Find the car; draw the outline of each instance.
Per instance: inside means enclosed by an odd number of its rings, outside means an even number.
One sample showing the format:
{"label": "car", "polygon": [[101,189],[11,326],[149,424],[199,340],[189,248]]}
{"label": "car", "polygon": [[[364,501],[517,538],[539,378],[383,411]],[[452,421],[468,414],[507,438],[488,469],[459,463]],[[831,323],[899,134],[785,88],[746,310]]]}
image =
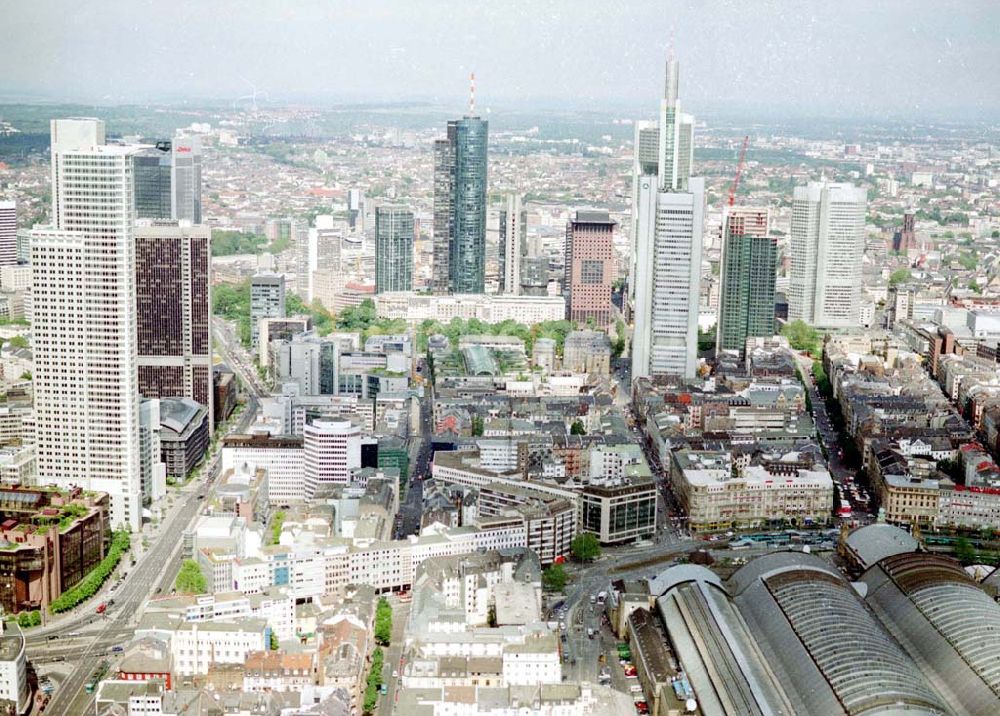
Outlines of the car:
{"label": "car", "polygon": [[106,612],[107,608],[107,603],[100,603],[96,609],[96,613],[98,614],[102,614]]}
{"label": "car", "polygon": [[399,673],[398,670],[393,670],[392,675],[393,678],[397,678],[399,677]]}
{"label": "car", "polygon": [[647,702],[643,701],[635,701],[635,706],[637,714],[642,714],[644,715],[649,713],[649,708]]}

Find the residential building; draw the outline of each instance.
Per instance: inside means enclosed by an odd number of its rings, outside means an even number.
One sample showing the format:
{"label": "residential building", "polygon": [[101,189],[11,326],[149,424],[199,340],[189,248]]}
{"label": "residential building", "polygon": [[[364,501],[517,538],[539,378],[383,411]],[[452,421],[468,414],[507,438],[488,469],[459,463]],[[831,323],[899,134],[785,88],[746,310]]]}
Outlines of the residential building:
{"label": "residential building", "polygon": [[446,139],[435,141],[434,150],[434,290],[440,292],[465,293],[484,293],[485,258],[488,122],[476,116],[466,116],[461,119],[448,121]]}
{"label": "residential building", "polygon": [[260,318],[286,317],[285,298],[285,283],[283,274],[263,273],[254,276],[251,280],[250,309],[251,335],[251,346],[256,348],[258,344]]}
{"label": "residential building", "polygon": [[748,207],[729,207],[726,213],[721,268],[721,285],[716,342],[717,351],[730,350],[744,354],[747,337],[771,337],[775,332],[774,300],[778,252],[776,239],[768,236],[768,210]]}
{"label": "residential building", "polygon": [[142,221],[137,223],[134,234],[135,250],[135,289],[138,378],[140,395],[149,398],[191,398],[207,408],[210,421],[214,418],[212,387],[212,339],[210,294],[211,278],[210,228],[165,221]]}
{"label": "residential building", "polygon": [[806,186],[795,187],[793,198],[790,243],[791,265],[788,297],[790,321],[801,320],[816,328],[844,328],[858,326],[861,304],[862,262],[858,259],[864,252],[865,236],[866,190],[847,183],[811,182]]}
{"label": "residential building", "polygon": [[397,206],[378,206],[375,213],[376,257],[375,289],[376,293],[395,291],[411,291],[413,286],[414,218],[411,210]]}
{"label": "residential building", "polygon": [[611,291],[616,275],[614,245],[614,235],[616,224],[606,211],[588,210],[578,210],[567,224],[565,248],[565,284],[564,291],[567,302],[567,316],[569,320],[582,325],[592,321],[597,327],[607,327],[611,321]]}
{"label": "residential building", "polygon": [[692,379],[697,372],[697,344],[704,204],[704,178],[689,179],[687,191],[658,192],[653,177],[643,176],[639,179],[637,254],[645,258],[637,263],[635,279],[635,327],[632,344],[632,377],[671,376]]}
{"label": "residential building", "polygon": [[512,194],[507,196],[504,208],[500,209],[499,222],[499,280],[501,293],[520,294],[522,287],[521,271],[523,258],[527,248],[527,212],[520,195]]}
{"label": "residential building", "polygon": [[136,637],[152,636],[168,640],[175,675],[185,677],[207,674],[211,667],[221,664],[245,664],[251,653],[263,651],[270,648],[270,629],[264,620],[251,617],[234,619],[226,621],[194,622],[182,620],[178,615],[146,613],[136,627]]}
{"label": "residential building", "polygon": [[0,623],[0,700],[12,703],[15,709],[14,714],[29,713],[31,704],[27,673],[27,661],[25,651],[25,640],[19,627],[14,621]]}
{"label": "residential building", "polygon": [[139,454],[139,417],[133,227],[133,147],[104,144],[104,122],[94,119],[52,120],[52,189],[54,228],[34,230],[31,241],[33,301],[34,395],[39,483],[107,492],[111,497],[111,524],[138,531],[142,520]]}

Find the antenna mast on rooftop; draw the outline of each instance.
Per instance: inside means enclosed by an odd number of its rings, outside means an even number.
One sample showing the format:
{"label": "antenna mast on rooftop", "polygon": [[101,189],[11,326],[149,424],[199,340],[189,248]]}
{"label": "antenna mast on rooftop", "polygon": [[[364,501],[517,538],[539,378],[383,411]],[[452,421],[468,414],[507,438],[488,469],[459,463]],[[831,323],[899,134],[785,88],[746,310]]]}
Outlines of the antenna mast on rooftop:
{"label": "antenna mast on rooftop", "polygon": [[470,85],[469,108],[469,115],[472,116],[475,114],[475,77],[474,72],[470,74]]}

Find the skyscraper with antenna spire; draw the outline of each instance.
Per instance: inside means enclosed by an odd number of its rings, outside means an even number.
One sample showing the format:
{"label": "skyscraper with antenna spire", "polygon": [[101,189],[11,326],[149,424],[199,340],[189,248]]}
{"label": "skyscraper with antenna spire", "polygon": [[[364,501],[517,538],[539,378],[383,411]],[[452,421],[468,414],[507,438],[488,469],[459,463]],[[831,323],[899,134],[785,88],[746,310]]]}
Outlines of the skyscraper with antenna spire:
{"label": "skyscraper with antenna spire", "polygon": [[434,141],[434,246],[433,289],[439,293],[483,293],[485,286],[485,258],[488,122],[475,115],[475,78],[473,73],[470,77],[469,112],[464,118],[448,121],[446,138]]}

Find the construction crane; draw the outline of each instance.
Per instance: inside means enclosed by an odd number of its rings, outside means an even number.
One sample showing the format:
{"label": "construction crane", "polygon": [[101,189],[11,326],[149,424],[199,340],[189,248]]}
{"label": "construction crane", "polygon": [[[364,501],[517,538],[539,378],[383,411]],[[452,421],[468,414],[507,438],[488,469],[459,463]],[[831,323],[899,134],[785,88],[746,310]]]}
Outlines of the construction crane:
{"label": "construction crane", "polygon": [[736,171],[734,178],[729,190],[727,203],[730,207],[734,205],[736,191],[737,191],[745,161],[749,138],[747,134],[743,140]]}

